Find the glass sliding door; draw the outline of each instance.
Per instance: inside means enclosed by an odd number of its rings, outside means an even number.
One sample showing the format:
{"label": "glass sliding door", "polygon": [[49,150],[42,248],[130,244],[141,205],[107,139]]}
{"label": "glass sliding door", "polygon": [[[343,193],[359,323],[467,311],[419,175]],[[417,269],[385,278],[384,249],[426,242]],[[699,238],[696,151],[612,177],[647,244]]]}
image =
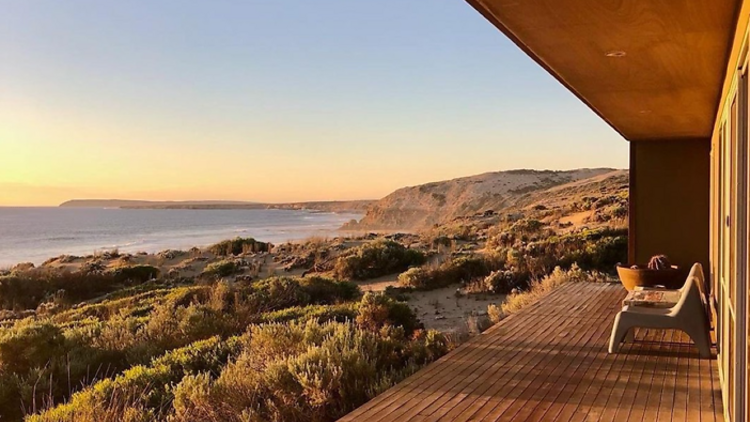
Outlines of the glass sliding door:
{"label": "glass sliding door", "polygon": [[[733,189],[732,137],[737,133],[731,128],[733,121],[729,116],[722,126],[719,142],[720,151],[719,166],[719,228],[718,232],[719,240],[719,264],[717,292],[718,306],[717,312],[719,320],[717,330],[719,368],[724,399],[725,413],[733,420],[734,397],[733,381],[733,339],[736,322],[732,300],[732,290],[731,286],[733,267],[732,263],[734,252],[732,231],[733,225],[733,197],[732,193]],[[732,109],[736,109],[737,103],[733,100]]]}
{"label": "glass sliding door", "polygon": [[717,275],[714,287],[717,301],[718,324],[716,329],[718,356],[725,412],[730,421],[744,421],[747,393],[745,387],[747,380],[747,315],[748,245],[750,234],[748,227],[748,193],[750,193],[748,143],[750,124],[748,120],[750,107],[750,96],[748,92],[747,66],[743,66],[738,75],[737,83],[729,96],[727,110],[722,117],[718,143],[717,199],[717,250]]}

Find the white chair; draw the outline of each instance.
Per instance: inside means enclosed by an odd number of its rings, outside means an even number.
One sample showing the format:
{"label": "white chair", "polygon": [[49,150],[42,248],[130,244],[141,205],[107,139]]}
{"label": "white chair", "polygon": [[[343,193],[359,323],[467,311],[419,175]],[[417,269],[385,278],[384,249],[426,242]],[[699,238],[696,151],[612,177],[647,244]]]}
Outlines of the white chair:
{"label": "white chair", "polygon": [[632,338],[632,329],[637,328],[670,329],[680,330],[688,334],[697,347],[702,358],[711,358],[711,343],[706,300],[703,292],[705,287],[700,264],[695,264],[686,280],[684,285],[680,290],[681,294],[678,303],[671,308],[653,308],[626,306],[616,315],[610,340],[609,353],[617,353],[626,336]]}

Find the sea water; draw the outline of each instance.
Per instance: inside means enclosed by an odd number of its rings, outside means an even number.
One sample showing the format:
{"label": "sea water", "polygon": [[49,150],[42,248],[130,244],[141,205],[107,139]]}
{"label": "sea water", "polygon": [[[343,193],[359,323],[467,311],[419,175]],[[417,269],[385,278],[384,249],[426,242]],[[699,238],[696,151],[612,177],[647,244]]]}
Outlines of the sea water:
{"label": "sea water", "polygon": [[31,262],[38,264],[49,258],[63,254],[74,255],[87,255],[106,250],[118,249],[121,253],[156,252],[166,249],[188,249],[194,246],[206,246],[222,240],[238,237],[252,237],[258,240],[274,243],[300,240],[314,236],[335,236],[339,227],[353,219],[359,219],[362,215],[342,213],[327,213],[292,210],[193,210],[70,208],[0,208],[0,269],[21,262]]}

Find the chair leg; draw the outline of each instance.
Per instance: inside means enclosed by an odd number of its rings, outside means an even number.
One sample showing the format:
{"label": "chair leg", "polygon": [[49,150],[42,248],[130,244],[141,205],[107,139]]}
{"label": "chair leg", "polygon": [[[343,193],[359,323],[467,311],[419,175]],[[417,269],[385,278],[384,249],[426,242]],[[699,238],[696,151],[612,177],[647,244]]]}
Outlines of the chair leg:
{"label": "chair leg", "polygon": [[685,331],[697,347],[698,348],[700,357],[704,359],[707,359],[711,357],[711,343],[710,336],[705,327],[701,326],[697,327],[691,327]]}
{"label": "chair leg", "polygon": [[627,326],[621,322],[621,313],[618,313],[615,318],[611,335],[608,351],[610,354],[619,352],[621,344],[625,338],[629,331],[631,331],[631,327]]}
{"label": "chair leg", "polygon": [[625,337],[623,341],[626,343],[634,343],[635,341],[635,328],[630,328],[626,333]]}

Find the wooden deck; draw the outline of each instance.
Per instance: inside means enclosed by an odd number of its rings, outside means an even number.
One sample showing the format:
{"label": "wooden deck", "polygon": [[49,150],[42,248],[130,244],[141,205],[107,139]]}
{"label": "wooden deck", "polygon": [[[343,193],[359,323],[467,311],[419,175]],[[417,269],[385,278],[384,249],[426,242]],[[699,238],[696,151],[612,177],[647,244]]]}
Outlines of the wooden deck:
{"label": "wooden deck", "polygon": [[620,285],[582,283],[563,285],[535,304],[511,316],[340,420],[377,422],[472,421],[593,421],[615,422],[626,421],[723,421],[718,372],[715,359],[699,359],[697,350],[681,332],[642,330],[636,334],[636,342],[624,345],[620,354],[608,355],[607,348],[614,316],[620,308],[625,292]]}

